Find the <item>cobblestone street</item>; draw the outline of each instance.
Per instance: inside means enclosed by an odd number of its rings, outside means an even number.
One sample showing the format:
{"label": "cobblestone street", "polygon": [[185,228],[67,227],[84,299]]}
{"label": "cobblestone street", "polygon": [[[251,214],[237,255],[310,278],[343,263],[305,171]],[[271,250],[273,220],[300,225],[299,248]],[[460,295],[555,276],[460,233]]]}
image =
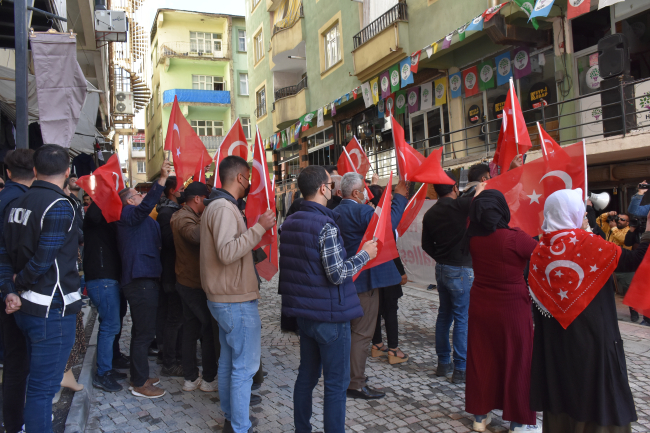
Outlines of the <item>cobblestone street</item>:
{"label": "cobblestone street", "polygon": [[[448,379],[436,377],[434,373],[436,362],[434,344],[434,331],[438,302],[437,292],[406,287],[404,296],[400,301],[400,346],[410,357],[409,362],[395,366],[388,365],[386,358],[369,359],[366,371],[371,386],[384,389],[388,395],[382,400],[368,401],[347,399],[347,430],[353,432],[465,432],[471,431],[472,420],[464,410],[464,385],[453,385]],[[107,432],[212,432],[221,430],[224,419],[219,407],[218,393],[186,392],[181,391],[182,378],[161,378],[161,385],[168,393],[162,398],[154,400],[138,399],[129,393],[127,379],[121,382],[125,389],[119,393],[111,394],[94,390],[91,412],[86,431],[90,433]],[[292,392],[299,361],[299,339],[294,333],[280,333],[280,298],[277,294],[277,275],[273,282],[263,284],[260,312],[263,324],[262,337],[262,359],[268,376],[258,393],[263,397],[262,404],[252,407],[252,414],[260,419],[257,432],[293,432]],[[626,349],[630,382],[639,419],[633,426],[634,432],[650,432],[650,328],[620,322]],[[314,394],[314,431],[322,431],[322,402],[323,390],[322,379]],[[488,430],[492,432],[507,432],[506,423],[500,418],[501,412],[497,411]],[[123,352],[127,354],[131,321],[127,315],[121,342]],[[150,360],[151,376],[159,377],[161,366]]]}

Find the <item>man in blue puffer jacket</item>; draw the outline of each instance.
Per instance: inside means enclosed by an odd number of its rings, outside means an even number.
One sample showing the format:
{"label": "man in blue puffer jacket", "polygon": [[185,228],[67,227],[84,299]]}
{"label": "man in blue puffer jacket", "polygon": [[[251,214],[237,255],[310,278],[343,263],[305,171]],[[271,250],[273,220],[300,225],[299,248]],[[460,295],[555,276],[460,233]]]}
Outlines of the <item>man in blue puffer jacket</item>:
{"label": "man in blue puffer jacket", "polygon": [[282,314],[297,318],[301,335],[300,344],[300,367],[294,390],[294,421],[296,432],[311,432],[310,420],[312,413],[312,393],[320,378],[321,364],[324,373],[325,387],[324,412],[324,430],[328,432],[345,432],[346,392],[350,379],[350,348],[351,334],[350,321],[361,317],[363,313],[352,278],[370,260],[376,256],[377,244],[373,241],[367,242],[359,253],[348,258],[334,213],[325,206],[331,198],[333,186],[330,176],[322,166],[308,166],[298,176],[298,186],[304,198],[299,211],[287,218],[282,227],[280,253],[280,276],[279,291],[282,296]]}

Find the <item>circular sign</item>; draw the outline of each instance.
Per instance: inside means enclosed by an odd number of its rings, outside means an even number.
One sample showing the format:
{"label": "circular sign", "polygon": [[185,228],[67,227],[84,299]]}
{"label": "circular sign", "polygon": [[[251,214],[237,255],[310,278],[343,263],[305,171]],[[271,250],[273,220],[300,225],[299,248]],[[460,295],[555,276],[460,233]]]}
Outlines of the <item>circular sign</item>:
{"label": "circular sign", "polygon": [[385,76],[381,78],[381,86],[382,92],[384,92],[388,91],[389,86],[389,82],[388,77]]}
{"label": "circular sign", "polygon": [[402,80],[407,80],[410,75],[411,72],[410,67],[409,65],[405,63],[402,67],[401,72]]}
{"label": "circular sign", "polygon": [[427,100],[429,99],[429,95],[430,93],[428,89],[423,89],[422,92],[422,96],[423,100]]}
{"label": "circular sign", "polygon": [[461,81],[459,75],[455,75],[451,77],[450,82],[450,87],[453,93],[459,90],[461,83]]}
{"label": "circular sign", "polygon": [[396,101],[396,107],[399,109],[403,108],[406,102],[406,99],[404,95],[405,94],[401,94],[397,96]]}
{"label": "circular sign", "polygon": [[309,113],[305,115],[304,119],[306,123],[311,122],[312,118],[313,120],[314,115],[313,113]]}
{"label": "circular sign", "polygon": [[409,106],[415,106],[415,105],[417,102],[417,93],[415,92],[411,92],[408,96],[408,102]]}
{"label": "circular sign", "polygon": [[510,73],[511,69],[511,63],[509,59],[507,58],[502,58],[497,66],[498,73],[502,76],[506,76]]}
{"label": "circular sign", "polygon": [[600,87],[600,83],[602,80],[600,74],[598,65],[595,65],[588,69],[585,79],[587,86],[591,89],[596,89]]}
{"label": "circular sign", "polygon": [[383,99],[378,102],[378,111],[380,112],[384,112],[385,107],[384,109],[385,99],[384,101]]}
{"label": "circular sign", "polygon": [[494,117],[500,120],[503,116],[503,111],[505,104],[507,96],[505,94],[497,97],[494,102],[494,108],[493,106],[494,113]]}
{"label": "circular sign", "polygon": [[392,97],[388,97],[386,101],[386,105],[385,109],[390,113],[392,113],[393,109],[394,101]]}
{"label": "circular sign", "polygon": [[391,84],[392,86],[396,86],[399,85],[399,74],[397,70],[394,70],[391,74]]}
{"label": "circular sign", "polygon": [[378,95],[378,84],[379,83],[375,82],[374,81],[372,89],[373,95]]}
{"label": "circular sign", "polygon": [[445,92],[445,88],[444,84],[440,83],[436,86],[435,91],[436,99],[442,99],[444,96]]}
{"label": "circular sign", "polygon": [[519,70],[522,70],[528,65],[529,57],[527,52],[522,50],[522,51],[517,52],[513,61],[514,63],[515,68]]}
{"label": "circular sign", "polygon": [[543,105],[548,105],[549,89],[548,85],[543,82],[539,82],[532,85],[529,91],[529,104],[530,108],[539,108]]}
{"label": "circular sign", "polygon": [[534,7],[532,3],[528,1],[526,1],[520,5],[520,8],[526,13],[529,18],[534,8]]}
{"label": "circular sign", "polygon": [[481,69],[480,73],[481,79],[484,83],[488,82],[492,79],[493,75],[493,70],[491,66],[489,65],[484,65]]}
{"label": "circular sign", "polygon": [[479,106],[477,105],[471,105],[468,111],[468,119],[470,124],[475,124],[479,122],[481,117],[481,111]]}
{"label": "circular sign", "polygon": [[473,89],[476,84],[476,76],[474,72],[470,72],[466,75],[465,80],[465,87],[469,90]]}
{"label": "circular sign", "polygon": [[413,54],[411,57],[411,65],[416,65],[418,62],[418,54]]}

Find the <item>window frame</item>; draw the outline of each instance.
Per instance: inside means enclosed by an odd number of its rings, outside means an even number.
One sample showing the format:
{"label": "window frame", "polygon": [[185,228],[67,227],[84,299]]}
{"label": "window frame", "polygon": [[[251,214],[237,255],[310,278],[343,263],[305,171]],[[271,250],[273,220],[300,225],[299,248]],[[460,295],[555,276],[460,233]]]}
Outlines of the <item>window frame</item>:
{"label": "window frame", "polygon": [[[247,52],[247,42],[246,37],[247,39],[247,34],[246,29],[237,28],[237,51],[240,52]],[[243,32],[243,51],[241,48],[242,34],[241,36],[240,32]]]}
{"label": "window frame", "polygon": [[[202,90],[223,91],[227,91],[226,86],[225,78],[222,76],[204,75],[196,74],[192,74],[192,90]],[[223,86],[222,90],[214,90],[215,84],[219,83],[220,82]],[[196,79],[198,88],[194,89],[195,83],[195,77]],[[210,82],[209,86],[212,88],[208,88],[208,81]],[[201,84],[203,84],[204,88],[200,88]],[[203,82],[200,80],[203,79]],[[221,81],[216,80],[220,79]]]}
{"label": "window frame", "polygon": [[[252,135],[252,130],[251,126],[252,126],[250,117],[246,116],[244,117],[240,117],[241,124],[244,131],[245,137],[249,140],[251,139]],[[246,124],[244,123],[247,122]]]}
{"label": "window frame", "polygon": [[[136,161],[137,165],[137,174],[146,174],[146,161]],[[143,169],[141,172],[140,168],[140,164],[142,164]]]}
{"label": "window frame", "polygon": [[[237,75],[238,77],[238,94],[241,96],[249,96],[250,94],[250,85],[248,75],[248,71],[238,71]],[[242,90],[242,76],[245,75],[246,77],[246,91],[245,94]]]}
{"label": "window frame", "polygon": [[260,28],[258,32],[254,35],[253,39],[254,47],[254,64],[257,65],[263,60],[265,56],[264,47],[264,39],[263,28]]}
{"label": "window frame", "polygon": [[[340,25],[338,20],[333,26],[324,33],[323,37],[324,49],[324,53],[325,71],[329,70],[341,61],[341,32],[339,28]],[[336,42],[336,59],[332,61],[329,55],[332,51],[332,48],[329,41]],[[329,39],[330,35],[334,31],[336,31],[336,35],[334,36],[332,40]]]}
{"label": "window frame", "polygon": [[[195,132],[199,136],[223,136],[224,128],[224,122],[219,120],[207,120],[198,119],[194,120],[190,120],[190,125]],[[206,134],[200,134],[199,132],[201,128],[205,129]],[[221,134],[216,134],[215,131],[220,128]],[[207,134],[209,128],[213,133],[211,134]],[[205,125],[199,125],[199,122],[205,122]]]}
{"label": "window frame", "polygon": [[[256,111],[256,116],[258,119],[262,118],[268,114],[267,106],[266,91],[265,87],[267,86],[263,85],[257,90],[256,91],[256,105],[255,103]],[[264,108],[264,113],[262,116],[258,116],[257,109],[261,106],[265,107]],[[259,96],[261,95],[262,97]]]}

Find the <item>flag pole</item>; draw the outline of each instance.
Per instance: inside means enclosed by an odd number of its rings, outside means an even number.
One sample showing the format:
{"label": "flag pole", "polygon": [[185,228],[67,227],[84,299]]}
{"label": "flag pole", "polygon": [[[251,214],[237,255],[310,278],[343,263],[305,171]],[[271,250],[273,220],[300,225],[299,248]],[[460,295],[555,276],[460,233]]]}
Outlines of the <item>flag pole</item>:
{"label": "flag pole", "polygon": [[587,169],[586,148],[586,144],[585,139],[582,140],[583,148],[583,154],[584,166],[585,186],[585,192],[584,190],[585,198],[585,204],[588,197],[588,182]]}
{"label": "flag pole", "polygon": [[[267,164],[265,162],[266,158],[264,153],[263,155],[264,150],[261,144],[261,138],[258,127],[256,127],[256,141],[258,142],[258,146],[260,153],[261,160],[264,155],[264,163],[260,165],[262,165],[264,188],[266,194],[267,206],[267,210],[270,210],[270,204],[268,188],[267,180],[266,167],[263,167]],[[274,235],[274,227],[271,228],[272,235]]]}
{"label": "flag pole", "polygon": [[539,122],[536,122],[537,127],[540,139],[540,142],[541,146],[544,156],[548,156],[548,153],[545,147],[544,138],[543,138],[541,129],[540,124]]}
{"label": "flag pole", "polygon": [[514,78],[510,77],[510,91],[511,105],[513,117],[514,130],[515,136],[515,141],[517,149],[517,153],[516,154],[518,158],[520,156],[518,144],[519,144],[518,135],[517,125],[516,120],[516,112],[514,98],[514,84],[513,79]]}
{"label": "flag pole", "polygon": [[355,166],[353,164],[348,152],[347,151],[346,147],[344,145],[343,149],[350,164],[350,165],[353,169],[355,173],[358,173]]}
{"label": "flag pole", "polygon": [[422,183],[421,187],[418,190],[409,201],[407,204],[407,207],[406,205],[405,210],[409,208],[409,207],[415,199],[416,198],[418,194],[421,190],[426,184],[427,183]]}

